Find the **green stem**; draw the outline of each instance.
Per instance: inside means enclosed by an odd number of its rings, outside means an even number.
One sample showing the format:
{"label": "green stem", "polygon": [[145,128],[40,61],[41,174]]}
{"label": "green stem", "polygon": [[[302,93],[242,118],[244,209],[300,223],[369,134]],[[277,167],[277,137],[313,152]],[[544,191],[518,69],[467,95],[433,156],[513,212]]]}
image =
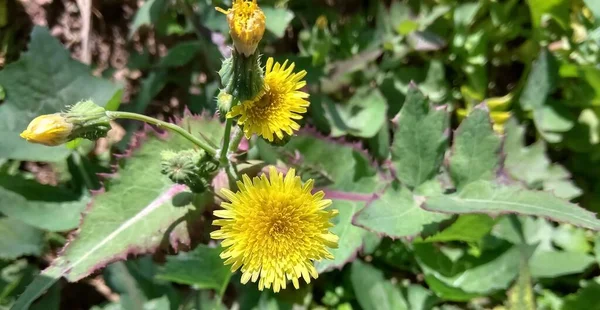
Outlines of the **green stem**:
{"label": "green stem", "polygon": [[225,130],[223,138],[223,143],[221,148],[220,151],[219,163],[223,166],[227,166],[228,164],[227,154],[228,152],[227,151],[229,147],[231,135],[232,121],[231,119],[227,119],[225,127]]}
{"label": "green stem", "polygon": [[80,153],[76,150],[71,153],[71,154],[73,162],[79,171],[82,178],[86,186],[89,190],[93,190],[97,189],[97,187],[92,180],[82,161]]}
{"label": "green stem", "polygon": [[154,118],[139,114],[135,113],[126,112],[118,111],[107,111],[107,116],[112,119],[131,119],[141,121],[150,124],[154,125],[160,128],[164,128],[168,129],[177,133],[188,140],[204,150],[210,155],[214,157],[217,153],[216,149],[209,145],[208,143],[201,140],[191,134],[181,127],[177,125],[159,120]]}
{"label": "green stem", "polygon": [[237,126],[234,131],[233,135],[233,139],[231,143],[229,148],[229,152],[232,153],[236,152],[238,149],[242,139],[244,135],[243,131],[240,126]]}

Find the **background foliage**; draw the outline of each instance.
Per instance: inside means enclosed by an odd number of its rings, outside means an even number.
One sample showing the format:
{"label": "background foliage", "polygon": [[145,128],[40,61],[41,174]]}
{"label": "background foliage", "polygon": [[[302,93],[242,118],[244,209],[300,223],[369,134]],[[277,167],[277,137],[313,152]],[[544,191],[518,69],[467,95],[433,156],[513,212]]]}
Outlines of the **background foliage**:
{"label": "background foliage", "polygon": [[229,50],[226,19],[213,8],[230,6],[228,1],[193,0],[99,1],[41,1],[0,0],[0,270],[0,306],[21,309],[47,290],[31,309],[216,309],[237,306],[242,309],[595,309],[600,303],[600,225],[595,215],[572,204],[576,203],[593,213],[600,211],[600,67],[600,2],[592,0],[418,1],[299,0],[259,1],[267,17],[267,30],[262,49],[264,56],[294,60],[298,68],[306,69],[311,105],[303,130],[282,148],[255,139],[249,142],[247,171],[255,170],[259,161],[296,167],[304,178],[316,178],[340,211],[333,230],[341,239],[334,260],[317,263],[320,276],[313,284],[275,294],[239,284],[239,275],[229,273],[208,236],[214,203],[210,195],[194,197],[159,174],[159,150],[188,148],[187,141],[127,122],[119,123],[109,137],[95,144],[85,140],[54,148],[28,144],[17,136],[35,115],[54,112],[87,97],[108,109],[131,111],[177,121],[185,128],[218,144],[222,132],[214,100],[220,84],[216,73]]}

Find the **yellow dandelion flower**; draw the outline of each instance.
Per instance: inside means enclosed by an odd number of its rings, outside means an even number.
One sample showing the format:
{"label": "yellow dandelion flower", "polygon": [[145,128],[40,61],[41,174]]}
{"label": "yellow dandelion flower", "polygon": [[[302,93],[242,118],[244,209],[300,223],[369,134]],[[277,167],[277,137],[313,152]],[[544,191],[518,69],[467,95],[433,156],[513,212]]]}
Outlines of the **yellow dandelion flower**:
{"label": "yellow dandelion flower", "polygon": [[247,175],[243,175],[243,182],[238,181],[239,191],[235,193],[226,189],[222,190],[223,195],[231,202],[222,202],[223,210],[214,211],[214,215],[222,219],[214,220],[213,225],[221,227],[210,234],[213,239],[223,239],[222,246],[226,248],[221,254],[225,264],[232,264],[232,271],[241,268],[243,284],[258,281],[259,290],[272,287],[275,292],[285,289],[287,280],[291,280],[295,288],[299,288],[299,281],[301,277],[309,284],[312,278],[319,277],[312,261],[334,258],[327,248],[337,248],[338,237],[329,232],[331,218],[337,214],[337,210],[329,211],[323,210],[333,202],[324,198],[324,192],[311,193],[314,183],[312,179],[302,185],[300,177],[296,176],[294,169],[290,169],[285,176],[270,166],[269,178],[264,174],[251,180]]}
{"label": "yellow dandelion flower", "polygon": [[226,115],[229,118],[240,116],[237,122],[244,127],[244,133],[248,139],[254,133],[272,142],[275,134],[280,140],[284,138],[284,132],[288,135],[292,135],[294,131],[299,129],[300,127],[296,120],[302,119],[302,114],[306,112],[309,103],[306,99],[310,95],[299,90],[307,84],[302,79],[307,75],[305,70],[296,73],[292,73],[295,66],[293,62],[288,66],[287,60],[282,64],[274,62],[273,58],[269,58],[266,65],[264,83],[264,90],[254,98],[246,101],[239,105],[232,107],[231,111]]}
{"label": "yellow dandelion flower", "polygon": [[73,124],[69,123],[60,113],[54,113],[56,114],[42,115],[37,117],[31,121],[26,130],[25,130],[19,135],[29,142],[41,144],[49,146],[57,146],[62,144],[68,142],[73,129]]}
{"label": "yellow dandelion flower", "polygon": [[255,0],[251,1],[239,0],[234,0],[231,8],[227,10],[220,8],[216,8],[216,10],[227,15],[227,19],[229,26],[231,35],[234,45],[238,51],[246,56],[252,55],[255,51],[259,42],[263,37],[266,25],[266,19],[264,14],[257,4]]}

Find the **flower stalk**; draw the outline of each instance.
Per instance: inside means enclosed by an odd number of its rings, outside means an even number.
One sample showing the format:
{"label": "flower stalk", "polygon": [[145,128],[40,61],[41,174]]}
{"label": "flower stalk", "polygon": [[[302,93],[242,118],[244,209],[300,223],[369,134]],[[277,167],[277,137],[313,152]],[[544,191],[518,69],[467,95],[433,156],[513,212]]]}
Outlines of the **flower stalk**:
{"label": "flower stalk", "polygon": [[217,154],[217,150],[210,145],[206,142],[201,140],[194,136],[178,125],[166,122],[147,116],[135,113],[118,111],[107,111],[106,113],[109,118],[113,120],[116,119],[129,119],[141,121],[158,127],[167,129],[177,133],[205,151],[208,154],[213,157]]}

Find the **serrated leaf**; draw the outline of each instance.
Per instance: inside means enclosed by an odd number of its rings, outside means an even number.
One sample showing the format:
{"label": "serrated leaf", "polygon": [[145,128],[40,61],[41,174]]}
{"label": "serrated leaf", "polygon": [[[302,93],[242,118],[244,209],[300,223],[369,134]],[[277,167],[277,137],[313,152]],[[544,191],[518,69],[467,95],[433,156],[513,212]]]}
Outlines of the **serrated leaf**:
{"label": "serrated leaf", "polygon": [[584,253],[556,251],[538,251],[530,259],[529,264],[532,276],[535,277],[552,278],[570,274],[581,273],[592,264],[596,261],[593,256]]}
{"label": "serrated leaf", "polygon": [[368,230],[391,238],[410,237],[418,235],[424,230],[425,226],[447,219],[447,215],[426,211],[420,208],[418,204],[413,197],[412,192],[405,187],[397,184],[394,184],[386,189],[386,191],[379,197],[371,202],[363,209],[356,214],[353,220],[353,224],[364,228]]}
{"label": "serrated leaf", "polygon": [[69,105],[74,104],[81,100],[90,99],[100,106],[115,105],[120,104],[120,93],[119,88],[108,81],[91,75],[89,67],[72,59],[69,51],[65,49],[59,41],[50,34],[47,28],[35,26],[31,34],[31,40],[26,53],[22,54],[19,60],[6,66],[0,73],[0,83],[6,91],[6,98],[0,109],[0,157],[21,160],[54,162],[64,160],[71,151],[65,146],[50,147],[26,142],[19,135],[27,126],[32,119],[39,115],[59,112]]}
{"label": "serrated leaf", "polygon": [[89,202],[90,198],[86,196],[79,197],[71,192],[55,187],[40,184],[35,181],[24,179],[18,176],[0,175],[0,212],[12,219],[16,219],[34,227],[49,231],[67,231],[76,228],[80,221],[81,213]]}
{"label": "serrated leaf", "polygon": [[42,254],[42,250],[44,246],[44,232],[20,221],[4,217],[0,219],[0,242],[0,259],[15,259],[21,256],[28,255],[33,255],[38,256]]}
{"label": "serrated leaf", "polygon": [[518,186],[510,185],[500,185],[484,181],[478,181],[468,185],[457,195],[452,195],[428,197],[422,207],[427,210],[448,213],[464,214],[473,213],[484,213],[494,215],[512,213],[545,217],[554,221],[568,223],[578,226],[596,230],[600,230],[600,221],[596,219],[595,214],[546,192],[526,190]]}
{"label": "serrated leaf", "polygon": [[408,309],[408,306],[398,287],[397,287],[388,280],[384,278],[383,272],[370,265],[366,264],[359,260],[355,260],[352,264],[350,272],[350,278],[358,302],[363,309],[368,310],[397,310]]}
{"label": "serrated leaf", "polygon": [[474,242],[478,242],[491,231],[496,221],[487,215],[473,214],[475,215],[462,215],[458,217],[458,219],[447,228],[440,232],[423,240],[426,242],[446,242],[453,241]]}
{"label": "serrated leaf", "polygon": [[266,20],[266,29],[273,34],[278,38],[282,38],[284,35],[289,23],[293,20],[294,16],[293,12],[284,8],[275,8],[266,6],[261,8],[265,14]]}
{"label": "serrated leaf", "polygon": [[398,179],[408,186],[413,188],[430,179],[437,174],[441,164],[447,141],[448,115],[444,109],[437,109],[431,108],[428,101],[418,89],[412,86],[407,94],[405,103],[397,117],[398,126],[395,131],[392,147],[392,158]]}
{"label": "serrated leaf", "polygon": [[221,297],[222,296],[231,276],[230,267],[223,264],[224,261],[220,258],[221,249],[217,248],[211,248],[200,243],[193,251],[189,252],[181,253],[175,256],[167,256],[167,261],[164,266],[156,276],[157,278],[183,284],[191,285],[198,289],[215,289]]}
{"label": "serrated leaf", "polygon": [[458,190],[462,189],[466,185],[472,182],[480,180],[489,180],[494,179],[499,168],[500,164],[500,158],[501,138],[495,134],[488,111],[482,104],[474,109],[466,119],[461,124],[455,133],[450,160],[449,167],[450,174]]}
{"label": "serrated leaf", "polygon": [[[15,309],[25,309],[31,301],[42,293],[59,278],[64,276],[70,281],[77,281],[110,262],[126,258],[127,254],[153,252],[165,239],[175,246],[179,243],[190,243],[186,219],[195,209],[191,204],[180,205],[175,198],[178,195],[191,195],[185,186],[175,185],[166,177],[160,174],[160,151],[164,149],[178,150],[192,148],[190,142],[178,135],[171,135],[164,140],[151,134],[138,150],[134,150],[126,165],[118,173],[118,177],[109,181],[109,191],[96,196],[92,206],[86,215],[74,239],[66,245],[61,254],[28,288],[15,305]],[[211,140],[216,140],[222,136],[223,126],[217,119],[207,120],[199,118],[187,117],[181,125],[195,135],[200,132]]]}

